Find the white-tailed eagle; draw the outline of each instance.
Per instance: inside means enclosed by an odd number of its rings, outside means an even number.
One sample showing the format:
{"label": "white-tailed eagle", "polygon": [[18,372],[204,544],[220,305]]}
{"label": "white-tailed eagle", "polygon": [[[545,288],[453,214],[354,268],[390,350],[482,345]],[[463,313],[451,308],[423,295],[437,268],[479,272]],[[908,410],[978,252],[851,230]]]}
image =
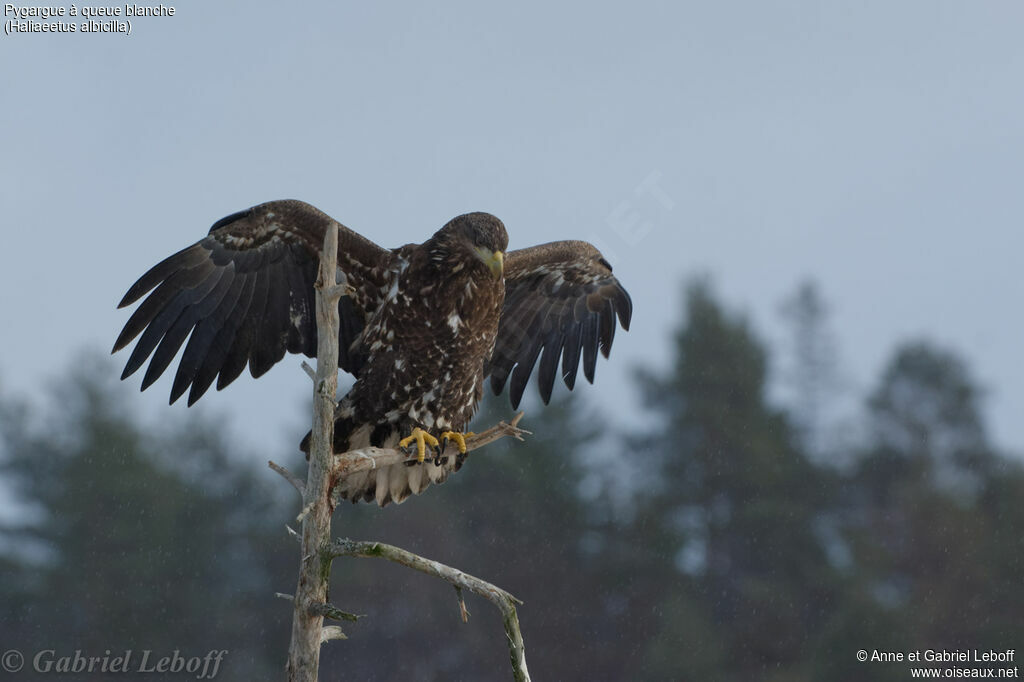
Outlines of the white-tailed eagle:
{"label": "white-tailed eagle", "polygon": [[[542,399],[547,403],[557,374],[572,390],[581,361],[585,377],[592,383],[598,351],[608,357],[617,321],[628,330],[632,308],[631,299],[597,249],[583,241],[560,241],[505,253],[508,239],[502,222],[488,213],[470,213],[454,218],[424,243],[387,250],[339,224],[337,278],[352,287],[340,301],[339,366],[357,379],[335,412],[334,452],[369,446],[390,447],[416,439],[419,457],[409,462],[352,475],[338,484],[342,499],[398,503],[458,469],[465,456],[424,458],[424,442],[448,437],[458,444],[480,400],[486,378],[497,395],[507,383],[514,408],[539,358],[538,382]],[[118,307],[130,305],[149,293],[131,316],[114,345],[115,353],[140,335],[121,377],[132,375],[152,356],[141,384],[144,390],[165,371],[187,338],[171,390],[172,403],[187,391],[190,406],[216,381],[218,390],[233,382],[247,365],[253,377],[260,377],[289,352],[315,357],[317,348],[314,288],[325,230],[334,219],[300,200],[267,202],[216,221],[205,238],[156,264],[129,289]]]}

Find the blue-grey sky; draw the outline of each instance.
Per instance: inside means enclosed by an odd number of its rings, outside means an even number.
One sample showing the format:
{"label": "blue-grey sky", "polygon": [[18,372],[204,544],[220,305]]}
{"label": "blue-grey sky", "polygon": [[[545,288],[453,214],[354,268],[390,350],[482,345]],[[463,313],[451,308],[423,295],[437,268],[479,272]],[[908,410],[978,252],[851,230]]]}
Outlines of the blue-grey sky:
{"label": "blue-grey sky", "polygon": [[[174,17],[135,19],[131,35],[0,35],[0,170],[5,240],[0,260],[0,380],[5,389],[28,392],[63,367],[51,362],[86,345],[107,350],[129,314],[114,307],[126,289],[151,264],[199,238],[219,217],[267,199],[306,199],[384,246],[422,240],[455,214],[484,209],[505,220],[513,248],[558,238],[591,239],[604,250],[635,299],[634,329],[617,337],[611,361],[598,366],[598,390],[582,387],[610,413],[636,403],[629,376],[637,364],[665,366],[686,278],[709,272],[726,302],[744,312],[773,345],[783,338],[777,304],[803,277],[816,277],[831,305],[843,366],[854,393],[868,388],[897,341],[923,335],[963,352],[986,387],[997,442],[1024,451],[1024,363],[1020,361],[1024,192],[1024,6],[1017,2],[818,2],[452,3],[179,3]],[[227,414],[262,447],[289,447],[301,434],[309,382],[292,359],[256,383],[247,377],[190,408]],[[168,376],[138,399],[154,415],[181,414],[185,401],[167,408]]]}

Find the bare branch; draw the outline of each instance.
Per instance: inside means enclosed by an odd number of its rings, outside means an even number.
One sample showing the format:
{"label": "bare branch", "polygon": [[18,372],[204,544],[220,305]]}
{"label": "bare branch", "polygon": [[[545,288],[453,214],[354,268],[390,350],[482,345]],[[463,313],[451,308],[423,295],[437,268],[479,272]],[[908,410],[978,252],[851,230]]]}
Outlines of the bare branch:
{"label": "bare branch", "polygon": [[458,604],[460,609],[460,615],[464,623],[468,623],[469,615],[470,615],[466,607],[461,587],[457,585],[453,585],[454,588],[457,595]]}
{"label": "bare branch", "polygon": [[270,468],[283,477],[299,492],[300,496],[304,496],[305,490],[305,483],[299,479],[286,468],[277,464],[271,460],[267,462],[269,467]]}
{"label": "bare branch", "polygon": [[508,640],[510,660],[513,670],[513,674],[515,682],[531,682],[525,659],[525,645],[523,639],[516,609],[510,603],[503,607],[499,606],[502,612],[503,623]]}
{"label": "bare branch", "polygon": [[496,603],[501,600],[521,605],[521,601],[506,591],[492,584],[465,573],[460,570],[389,544],[373,541],[355,541],[348,539],[338,539],[328,545],[327,554],[333,558],[348,556],[367,558],[383,558],[442,579],[452,584],[470,591]]}
{"label": "bare branch", "polygon": [[406,550],[383,543],[371,541],[354,541],[347,539],[337,539],[327,549],[327,554],[332,557],[348,556],[368,558],[383,558],[445,580],[459,589],[466,589],[489,600],[501,611],[507,637],[514,678],[518,682],[526,682],[530,679],[525,660],[525,650],[515,606],[523,603],[506,591],[494,585],[449,566],[420,556]]}
{"label": "bare branch", "polygon": [[307,361],[303,360],[300,366],[310,379],[314,382],[316,381],[316,372],[312,367]]}

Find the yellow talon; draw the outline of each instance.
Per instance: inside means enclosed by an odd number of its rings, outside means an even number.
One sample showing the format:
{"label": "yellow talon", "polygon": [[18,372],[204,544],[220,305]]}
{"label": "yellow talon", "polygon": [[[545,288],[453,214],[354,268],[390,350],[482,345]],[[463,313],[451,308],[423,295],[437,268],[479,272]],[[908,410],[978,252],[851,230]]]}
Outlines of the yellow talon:
{"label": "yellow talon", "polygon": [[415,427],[409,436],[399,441],[399,447],[406,448],[411,442],[415,441],[417,445],[417,461],[420,463],[424,462],[426,451],[426,443],[435,448],[439,446],[439,442],[434,436],[418,427]]}
{"label": "yellow talon", "polygon": [[466,454],[467,450],[465,439],[476,434],[472,432],[467,432],[463,434],[450,431],[446,431],[441,434],[441,437],[451,440],[455,442],[461,454]]}

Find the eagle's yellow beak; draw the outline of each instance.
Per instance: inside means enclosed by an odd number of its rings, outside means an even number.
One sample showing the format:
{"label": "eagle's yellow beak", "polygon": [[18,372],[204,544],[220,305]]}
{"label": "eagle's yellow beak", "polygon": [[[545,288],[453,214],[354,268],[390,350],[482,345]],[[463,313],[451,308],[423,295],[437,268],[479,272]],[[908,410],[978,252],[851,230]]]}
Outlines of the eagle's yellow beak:
{"label": "eagle's yellow beak", "polygon": [[489,267],[495,279],[501,279],[503,272],[503,263],[504,255],[502,251],[498,250],[493,252],[485,247],[477,247],[475,251],[478,257],[483,262]]}

